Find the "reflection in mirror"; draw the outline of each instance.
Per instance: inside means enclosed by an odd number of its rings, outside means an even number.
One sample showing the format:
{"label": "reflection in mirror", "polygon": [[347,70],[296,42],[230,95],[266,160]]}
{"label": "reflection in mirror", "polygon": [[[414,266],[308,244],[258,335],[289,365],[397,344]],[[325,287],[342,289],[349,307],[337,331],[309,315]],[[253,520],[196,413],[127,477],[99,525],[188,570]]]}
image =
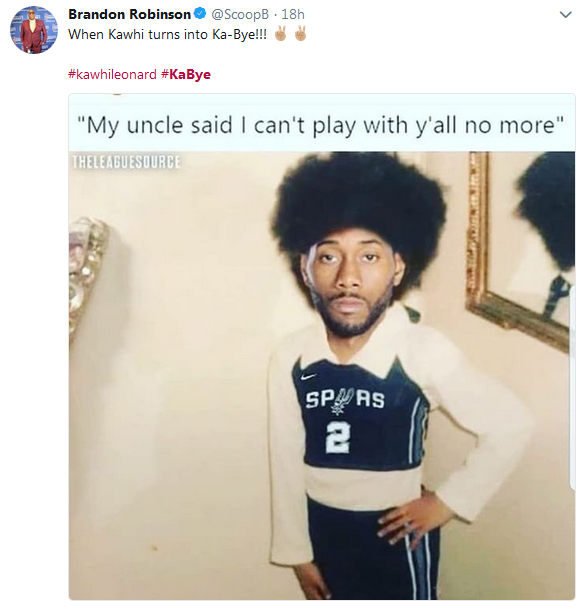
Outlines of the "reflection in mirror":
{"label": "reflection in mirror", "polygon": [[575,218],[574,170],[574,153],[554,152],[550,153],[470,153],[470,224],[468,234],[467,279],[467,305],[469,309],[505,327],[520,329],[560,349],[568,351],[569,289],[574,284]]}
{"label": "reflection in mirror", "polygon": [[[533,275],[534,282],[530,289],[530,294],[536,294],[540,297],[536,309],[546,318],[555,320],[567,326],[569,322],[569,291],[575,280],[575,154],[570,152],[558,152],[541,154],[529,167],[519,180],[518,185],[523,194],[523,198],[518,208],[519,215],[529,223],[533,231],[540,238],[537,252],[542,253],[542,246],[546,251],[539,262],[535,267]],[[530,251],[526,251],[524,259],[529,261]],[[522,274],[517,274],[518,283],[522,282]]]}

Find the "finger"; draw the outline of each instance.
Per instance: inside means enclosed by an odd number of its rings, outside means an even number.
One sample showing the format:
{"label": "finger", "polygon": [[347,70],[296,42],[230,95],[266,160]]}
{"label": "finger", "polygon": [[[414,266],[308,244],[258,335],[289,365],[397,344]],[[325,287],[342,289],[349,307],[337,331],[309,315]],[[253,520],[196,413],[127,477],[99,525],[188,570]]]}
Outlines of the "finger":
{"label": "finger", "polygon": [[331,594],[319,570],[318,579],[316,583],[316,586],[322,599],[331,599]]}
{"label": "finger", "polygon": [[307,600],[319,599],[316,596],[316,587],[306,585],[301,587],[305,596]]}
{"label": "finger", "polygon": [[412,538],[417,536],[419,531],[417,527],[411,522],[407,522],[399,533],[390,539],[389,543],[392,545],[397,544],[395,543],[406,536],[410,536],[409,543]]}
{"label": "finger", "polygon": [[322,592],[320,587],[317,585],[315,585],[310,588],[308,598],[312,600],[321,600],[325,599]]}
{"label": "finger", "polygon": [[383,515],[378,521],[378,523],[383,524],[404,516],[404,510],[401,506],[397,508],[392,510]]}
{"label": "finger", "polygon": [[409,523],[409,518],[405,516],[388,524],[384,527],[378,531],[378,536],[382,537],[401,528],[405,528],[405,525]]}
{"label": "finger", "polygon": [[390,539],[389,542],[390,545],[394,545],[402,539],[409,535],[410,531],[406,529],[403,528],[400,532]]}

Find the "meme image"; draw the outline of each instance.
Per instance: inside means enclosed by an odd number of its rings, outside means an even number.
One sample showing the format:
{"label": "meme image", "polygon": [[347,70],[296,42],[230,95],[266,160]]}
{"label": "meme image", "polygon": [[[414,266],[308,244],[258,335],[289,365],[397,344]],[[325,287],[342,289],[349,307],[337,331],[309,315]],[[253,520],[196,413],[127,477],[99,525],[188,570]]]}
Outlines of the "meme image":
{"label": "meme image", "polygon": [[71,146],[69,153],[70,518],[70,599],[462,599],[573,599],[575,505],[568,472],[570,299],[575,280],[575,154],[561,149],[432,151],[333,148],[294,150],[159,150],[155,137],[149,149],[117,150],[115,137],[94,149]]}

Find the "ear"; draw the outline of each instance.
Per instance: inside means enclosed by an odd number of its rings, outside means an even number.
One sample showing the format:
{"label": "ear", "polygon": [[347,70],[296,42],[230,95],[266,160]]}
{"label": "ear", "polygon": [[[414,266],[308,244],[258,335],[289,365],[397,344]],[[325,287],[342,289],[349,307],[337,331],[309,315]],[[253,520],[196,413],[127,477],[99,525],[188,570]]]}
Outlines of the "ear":
{"label": "ear", "polygon": [[393,280],[394,286],[399,286],[403,279],[406,269],[406,264],[399,252],[393,252],[395,266],[394,281]]}
{"label": "ear", "polygon": [[307,254],[301,254],[300,263],[300,269],[303,280],[306,286],[310,286],[310,282],[308,270],[308,258]]}

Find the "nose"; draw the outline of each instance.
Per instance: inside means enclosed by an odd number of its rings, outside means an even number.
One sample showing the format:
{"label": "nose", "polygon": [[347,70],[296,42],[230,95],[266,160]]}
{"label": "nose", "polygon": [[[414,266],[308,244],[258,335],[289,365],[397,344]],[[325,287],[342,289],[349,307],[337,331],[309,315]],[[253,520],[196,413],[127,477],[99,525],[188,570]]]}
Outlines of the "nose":
{"label": "nose", "polygon": [[337,280],[336,284],[338,288],[347,289],[353,288],[361,286],[361,277],[359,267],[355,261],[349,258],[344,258],[341,263],[338,269]]}

